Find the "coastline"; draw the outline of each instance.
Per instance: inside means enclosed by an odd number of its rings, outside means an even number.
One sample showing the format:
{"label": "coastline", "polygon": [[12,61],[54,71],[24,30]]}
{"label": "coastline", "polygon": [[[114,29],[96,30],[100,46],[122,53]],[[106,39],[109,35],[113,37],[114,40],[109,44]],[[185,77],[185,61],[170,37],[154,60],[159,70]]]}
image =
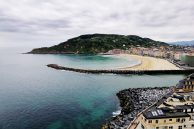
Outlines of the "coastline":
{"label": "coastline", "polygon": [[166,95],[172,93],[174,87],[159,87],[151,88],[147,87],[149,88],[131,88],[120,91],[117,94],[117,96],[120,101],[121,113],[118,115],[114,117],[110,118],[110,120],[106,121],[105,124],[102,125],[102,129],[111,129],[115,128],[120,129],[127,129],[132,122],[140,112],[141,112],[161,99]]}
{"label": "coastline", "polygon": [[76,72],[83,73],[99,74],[103,73],[124,74],[162,74],[190,74],[194,72],[194,69],[188,69],[190,70],[180,68],[175,65],[164,59],[151,57],[134,55],[126,54],[116,54],[118,55],[113,55],[117,58],[122,58],[128,60],[137,60],[137,63],[131,66],[129,66],[111,69],[87,69],[68,67],[64,66],[60,66],[57,64],[49,64],[46,66],[57,70],[63,70]]}
{"label": "coastline", "polygon": [[135,60],[136,63],[127,65],[128,66],[120,66],[116,68],[112,68],[115,69],[117,69],[120,70],[118,69],[123,70],[121,69],[125,70],[125,68],[131,68],[136,67],[142,65],[142,60],[140,60],[136,58],[132,57],[132,55],[128,54],[115,54],[117,55],[113,55],[117,58],[121,58],[126,60],[130,62],[133,60]]}
{"label": "coastline", "polygon": [[125,54],[121,54],[117,56],[124,57],[132,58],[142,63],[140,63],[137,65],[135,65],[130,67],[118,68],[121,70],[180,70],[180,68],[175,65],[164,59],[152,57],[144,56],[135,55]]}
{"label": "coastline", "polygon": [[194,69],[188,69],[190,70],[184,69],[182,69],[178,67],[172,63],[164,59],[151,57],[145,56],[134,55],[126,54],[116,54],[118,55],[114,55],[114,57],[119,58],[123,58],[123,59],[131,61],[132,60],[136,60],[136,62],[135,64],[131,64],[131,66],[122,66],[117,68],[101,69],[91,69],[77,68],[62,66],[57,65],[59,64],[49,64],[46,66],[57,70],[64,70],[76,72],[83,73],[91,73],[95,74],[104,73],[125,74],[168,74],[166,73],[173,74],[178,74],[189,73],[189,74],[194,72]]}
{"label": "coastline", "polygon": [[[110,56],[114,58],[122,59],[126,60],[130,63],[132,64],[128,64],[124,66],[120,66],[113,68],[108,68],[111,70],[117,70],[121,69],[130,68],[138,66],[142,64],[142,61],[138,59],[131,57],[131,55],[129,54],[111,54],[107,55],[106,53],[105,55],[99,54],[102,56]],[[130,62],[132,61],[135,63]]]}

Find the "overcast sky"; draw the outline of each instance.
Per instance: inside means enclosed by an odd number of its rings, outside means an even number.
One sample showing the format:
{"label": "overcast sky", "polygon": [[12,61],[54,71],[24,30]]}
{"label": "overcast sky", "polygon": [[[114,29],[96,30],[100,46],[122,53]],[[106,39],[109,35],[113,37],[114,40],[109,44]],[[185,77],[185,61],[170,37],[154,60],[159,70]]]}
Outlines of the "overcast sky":
{"label": "overcast sky", "polygon": [[109,33],[129,35],[138,35],[144,37],[148,37],[157,40],[167,42],[185,40],[194,40],[194,0],[16,0],[0,0],[0,47],[7,46],[26,46],[35,47],[55,45],[72,37],[84,34],[99,33]]}

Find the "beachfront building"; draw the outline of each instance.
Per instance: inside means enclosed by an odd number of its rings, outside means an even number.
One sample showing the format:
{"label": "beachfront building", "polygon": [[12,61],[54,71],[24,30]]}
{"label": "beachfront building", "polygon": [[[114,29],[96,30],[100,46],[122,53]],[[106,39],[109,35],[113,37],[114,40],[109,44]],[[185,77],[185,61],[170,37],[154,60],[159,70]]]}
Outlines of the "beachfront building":
{"label": "beachfront building", "polygon": [[112,49],[114,50],[109,50],[109,51],[105,53],[101,53],[104,54],[110,55],[115,54],[129,54],[129,51],[128,50],[116,49]]}
{"label": "beachfront building", "polygon": [[187,66],[194,67],[194,54],[185,54],[181,55],[181,56],[180,60],[186,64]]}
{"label": "beachfront building", "polygon": [[189,48],[185,49],[187,50],[186,52],[188,53],[185,53],[185,50],[181,48],[182,49],[173,49],[162,47],[149,47],[151,48],[140,47],[137,45],[138,46],[129,48],[130,54],[138,55],[143,56],[148,56],[152,57],[165,58],[170,59],[174,61],[180,61],[185,64],[189,66],[194,66],[194,48]]}
{"label": "beachfront building", "polygon": [[189,75],[187,78],[186,78],[180,81],[179,82],[176,86],[176,91],[179,92],[193,92],[194,90],[194,74]]}
{"label": "beachfront building", "polygon": [[132,48],[131,49],[131,54],[137,55],[141,55],[142,56],[143,55],[143,51],[141,47],[134,47]]}
{"label": "beachfront building", "polygon": [[138,47],[133,47],[131,48],[130,49],[130,53],[135,55],[146,56],[154,57],[163,58],[169,58],[170,57],[169,52],[170,51],[167,51],[163,48],[158,48],[154,47],[150,48]]}
{"label": "beachfront building", "polygon": [[181,60],[181,55],[184,53],[180,52],[175,52],[174,55],[174,60]]}
{"label": "beachfront building", "polygon": [[167,99],[159,105],[151,108],[146,111],[144,111],[140,118],[141,118],[140,124],[141,124],[140,128],[143,129],[193,129],[194,127],[194,105],[192,97],[187,94],[179,93],[181,94],[174,94]]}
{"label": "beachfront building", "polygon": [[176,89],[174,93],[170,95],[170,94],[165,96],[155,104],[147,109],[141,113],[139,120],[139,123],[136,129],[194,129],[194,94],[193,90],[194,80],[194,74],[192,74],[185,79],[179,82],[182,85],[177,85]]}
{"label": "beachfront building", "polygon": [[165,52],[160,50],[155,50],[154,53],[154,57],[163,58],[167,57],[165,56]]}

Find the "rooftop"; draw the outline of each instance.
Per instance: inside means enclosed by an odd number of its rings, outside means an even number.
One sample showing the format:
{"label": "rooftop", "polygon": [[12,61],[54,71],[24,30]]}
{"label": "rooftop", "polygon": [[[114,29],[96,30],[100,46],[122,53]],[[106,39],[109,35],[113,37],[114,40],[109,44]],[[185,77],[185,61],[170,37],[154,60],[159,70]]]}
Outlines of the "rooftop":
{"label": "rooftop", "polygon": [[171,112],[165,112],[167,113],[163,112],[160,108],[159,110],[157,109],[153,110],[152,110],[144,112],[143,114],[146,119],[154,119],[169,118],[184,117],[190,117],[190,115],[184,112],[175,112],[177,113]]}
{"label": "rooftop", "polygon": [[165,99],[162,100],[164,101],[160,101],[154,106],[147,110],[148,111],[143,112],[144,117],[147,119],[155,119],[168,118],[185,117],[190,117],[190,115],[186,113],[193,112],[194,112],[194,101],[191,96],[193,96],[194,94],[194,92],[190,93],[175,93],[169,96]]}
{"label": "rooftop", "polygon": [[[181,89],[182,89],[185,84],[186,81],[194,81],[194,74],[192,74],[190,75],[184,79],[179,81],[179,82],[176,86],[176,88]],[[194,84],[189,84],[192,85]]]}

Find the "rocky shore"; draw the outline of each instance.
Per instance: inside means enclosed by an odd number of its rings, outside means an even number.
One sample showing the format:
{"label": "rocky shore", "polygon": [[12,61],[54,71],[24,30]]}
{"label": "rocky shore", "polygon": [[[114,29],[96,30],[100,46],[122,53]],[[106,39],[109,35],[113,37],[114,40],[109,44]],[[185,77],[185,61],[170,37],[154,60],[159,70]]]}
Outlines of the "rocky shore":
{"label": "rocky shore", "polygon": [[157,87],[153,88],[131,88],[123,90],[116,94],[120,101],[120,106],[122,109],[120,115],[117,116],[112,118],[108,121],[102,126],[102,129],[127,129],[127,128],[134,119],[138,113],[139,113],[145,109],[152,105],[158,101],[164,96],[169,93],[169,94],[173,92],[173,87]]}

